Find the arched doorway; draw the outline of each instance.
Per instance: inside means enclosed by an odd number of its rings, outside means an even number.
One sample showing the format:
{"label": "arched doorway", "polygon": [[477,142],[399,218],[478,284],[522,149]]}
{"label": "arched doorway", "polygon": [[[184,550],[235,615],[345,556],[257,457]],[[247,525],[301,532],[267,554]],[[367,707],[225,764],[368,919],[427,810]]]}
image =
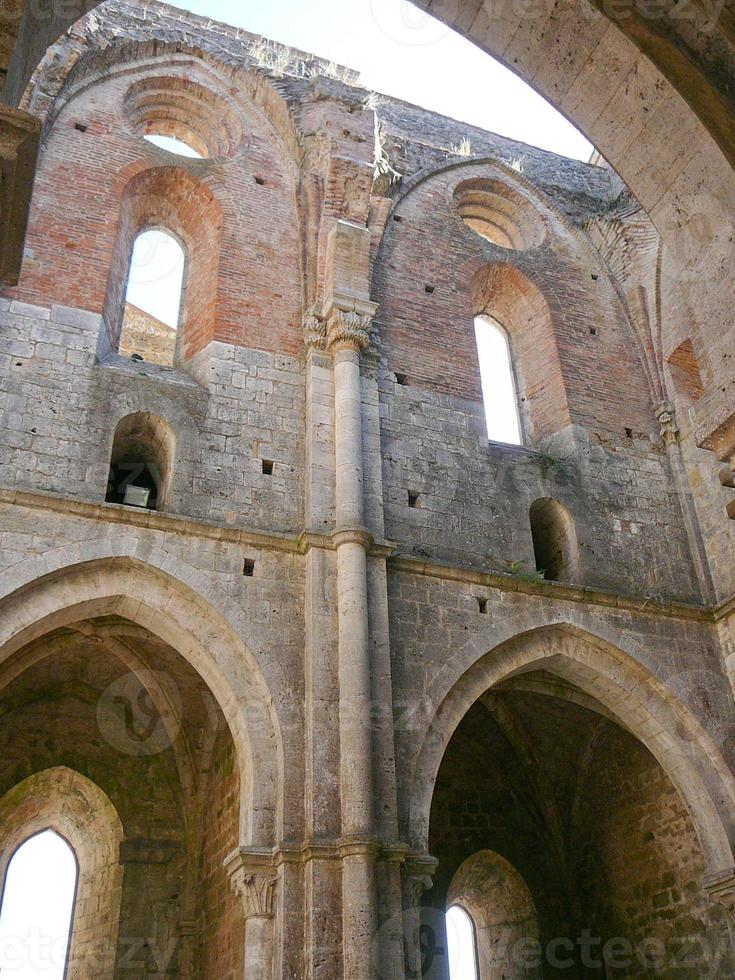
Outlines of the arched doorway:
{"label": "arched doorway", "polygon": [[[424,762],[433,754],[437,766],[428,822],[428,852],[439,861],[432,888],[422,899],[429,913],[459,902],[472,913],[477,928],[479,977],[491,976],[497,960],[482,947],[478,908],[497,908],[503,891],[498,874],[471,874],[468,886],[458,886],[479,855],[491,852],[526,884],[539,926],[536,941],[531,930],[514,938],[505,956],[506,976],[606,976],[617,969],[640,979],[680,968],[685,949],[686,964],[696,975],[726,976],[733,970],[731,942],[725,908],[712,900],[705,883],[718,862],[724,871],[732,858],[727,835],[729,807],[720,819],[703,783],[713,787],[722,779],[720,794],[733,794],[726,771],[705,773],[717,753],[701,731],[694,742],[685,713],[672,696],[667,708],[680,717],[678,735],[656,728],[658,690],[618,655],[614,681],[604,663],[613,650],[602,650],[586,635],[568,628],[552,628],[510,640],[469,671],[442,705],[424,748]],[[432,946],[432,963],[425,976],[446,980],[445,939],[439,934]],[[624,705],[612,692],[620,683],[631,686]],[[647,705],[635,701],[634,688],[647,692]],[[439,922],[435,914],[427,915],[429,925]],[[437,733],[445,723],[446,742]]]}
{"label": "arched doorway", "polygon": [[[116,815],[120,830],[112,849],[120,876],[118,908],[96,918],[88,931],[87,952],[71,941],[82,970],[89,969],[88,956],[103,958],[93,976],[174,975],[185,978],[242,974],[245,952],[243,906],[231,888],[223,862],[252,834],[261,836],[274,811],[267,806],[253,815],[253,758],[262,757],[256,739],[249,741],[244,720],[236,716],[237,698],[228,693],[227,664],[211,660],[213,647],[228,641],[226,623],[212,631],[213,610],[193,601],[181,584],[127,558],[62,569],[56,575],[30,583],[21,599],[16,592],[4,600],[4,643],[0,650],[0,683],[5,711],[2,720],[3,758],[0,764],[0,810],[4,825],[28,826],[27,788],[49,773],[42,818],[51,827],[62,822],[78,792],[68,773],[96,788]],[[75,850],[80,854],[91,845],[83,828],[76,826]],[[201,631],[210,634],[209,663],[198,645]],[[178,611],[176,630],[164,610],[167,604]],[[256,696],[248,704],[251,720],[259,716]],[[241,657],[235,682],[246,683]],[[261,800],[274,790],[272,772]]]}

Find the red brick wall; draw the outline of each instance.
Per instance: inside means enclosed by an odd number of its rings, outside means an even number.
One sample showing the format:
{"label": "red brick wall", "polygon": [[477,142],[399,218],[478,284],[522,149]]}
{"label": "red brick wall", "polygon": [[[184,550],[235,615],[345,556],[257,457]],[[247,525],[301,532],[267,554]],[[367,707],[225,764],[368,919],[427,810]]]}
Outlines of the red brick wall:
{"label": "red brick wall", "polygon": [[[60,112],[49,132],[37,174],[22,280],[14,294],[23,300],[45,305],[49,302],[103,312],[111,267],[119,289],[127,256],[115,252],[129,236],[128,221],[138,224],[153,215],[155,194],[166,196],[172,221],[175,210],[181,228],[190,229],[195,249],[205,251],[201,276],[192,263],[190,289],[208,293],[196,299],[195,320],[201,311],[205,323],[195,323],[189,352],[211,339],[289,354],[301,352],[301,266],[294,162],[262,111],[250,103],[239,109],[243,137],[226,158],[204,161],[183,159],[151,146],[133,130],[123,109],[127,90],[146,74],[172,76],[172,65],[162,65],[102,80],[79,92]],[[147,191],[132,209],[125,202],[131,176]],[[222,215],[219,257],[208,233],[217,226],[219,209]]]}
{"label": "red brick wall", "polygon": [[[541,434],[565,421],[564,396],[572,421],[603,432],[622,434],[626,427],[648,433],[653,427],[649,390],[632,329],[599,255],[585,244],[584,232],[573,232],[551,209],[537,202],[539,218],[546,226],[545,240],[538,246],[521,252],[491,245],[465,225],[458,213],[453,196],[455,186],[469,177],[494,176],[493,166],[470,163],[428,176],[403,197],[389,221],[373,270],[373,298],[380,304],[378,319],[390,369],[407,374],[409,382],[419,387],[478,400],[482,396],[473,322],[477,307],[477,274],[489,264],[507,271],[499,277],[497,299],[516,353],[518,371],[536,391],[545,373],[554,389],[557,356],[565,391],[547,390],[548,411],[541,412],[533,428]],[[483,291],[485,312],[492,313],[493,290]],[[553,353],[552,335],[544,321],[548,308],[557,354]],[[532,328],[518,341],[523,325]],[[517,292],[518,307],[513,308],[513,294]]]}

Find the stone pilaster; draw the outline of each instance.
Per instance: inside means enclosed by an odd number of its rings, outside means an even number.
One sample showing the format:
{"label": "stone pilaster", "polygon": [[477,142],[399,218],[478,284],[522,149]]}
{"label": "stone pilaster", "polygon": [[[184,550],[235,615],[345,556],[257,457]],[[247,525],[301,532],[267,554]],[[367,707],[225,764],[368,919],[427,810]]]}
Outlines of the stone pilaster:
{"label": "stone pilaster", "polygon": [[726,909],[731,927],[735,925],[735,866],[725,871],[708,876],[704,881],[704,889],[713,901],[721,905]]}
{"label": "stone pilaster", "polygon": [[231,887],[242,903],[246,924],[244,966],[244,980],[274,980],[274,931],[275,901],[278,876],[269,855],[250,852],[242,849],[227,857],[225,868],[230,878]]}
{"label": "stone pilaster", "polygon": [[438,863],[436,859],[427,854],[413,854],[407,856],[402,869],[402,882],[405,956],[405,972],[407,978],[421,978],[422,974],[420,937],[422,898],[425,892],[432,888],[433,879]]}

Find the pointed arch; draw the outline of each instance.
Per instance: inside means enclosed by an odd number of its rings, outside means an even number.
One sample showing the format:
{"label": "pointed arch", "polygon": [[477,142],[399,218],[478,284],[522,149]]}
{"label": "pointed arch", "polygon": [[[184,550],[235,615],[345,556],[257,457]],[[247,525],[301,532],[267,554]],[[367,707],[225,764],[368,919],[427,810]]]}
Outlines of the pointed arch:
{"label": "pointed arch", "polygon": [[698,836],[708,874],[715,874],[732,867],[735,838],[735,778],[710,734],[664,683],[620,648],[570,623],[539,627],[507,639],[478,660],[456,681],[438,706],[422,740],[410,790],[408,828],[412,846],[425,851],[427,845],[431,802],[438,770],[449,740],[464,716],[479,697],[500,682],[529,671],[541,669],[570,682],[595,699],[655,757],[687,806]]}
{"label": "pointed arch", "polygon": [[10,656],[51,631],[97,616],[118,615],[148,630],[178,652],[197,671],[214,696],[228,724],[235,746],[240,773],[240,843],[272,846],[281,836],[283,813],[283,748],[273,702],[256,660],[232,624],[203,597],[211,590],[210,582],[190,569],[188,584],[163,569],[129,556],[96,558],[69,565],[65,564],[2,595],[2,584],[0,580],[0,670]]}
{"label": "pointed arch", "polygon": [[122,888],[123,868],[119,861],[119,850],[123,837],[123,828],[115,807],[102,789],[81,773],[64,766],[43,770],[23,780],[0,798],[0,894],[3,887],[11,859],[21,844],[44,830],[52,830],[67,842],[77,861],[77,882],[67,959],[67,976],[93,976],[102,980],[113,978]]}

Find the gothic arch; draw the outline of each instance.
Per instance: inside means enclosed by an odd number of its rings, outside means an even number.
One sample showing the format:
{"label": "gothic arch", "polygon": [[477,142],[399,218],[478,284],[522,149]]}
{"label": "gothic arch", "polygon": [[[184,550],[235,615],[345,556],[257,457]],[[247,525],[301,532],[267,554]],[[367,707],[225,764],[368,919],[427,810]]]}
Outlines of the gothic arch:
{"label": "gothic arch", "polygon": [[70,977],[93,976],[106,980],[113,977],[121,898],[123,868],[119,861],[119,849],[123,836],[123,828],[118,814],[108,796],[91,780],[70,768],[60,766],[41,771],[23,780],[6,793],[0,800],[0,896],[10,860],[19,846],[30,837],[49,828],[67,841],[77,859],[78,877],[66,971]]}
{"label": "gothic arch", "polygon": [[438,769],[450,738],[466,713],[479,697],[500,682],[529,671],[541,669],[569,681],[600,702],[615,719],[644,745],[658,761],[687,806],[699,838],[707,874],[715,874],[732,867],[735,836],[735,779],[714,741],[669,688],[623,650],[578,627],[566,623],[531,630],[504,641],[474,663],[449,690],[432,717],[419,750],[409,800],[409,838],[414,848],[427,849],[430,808]]}
{"label": "gothic arch", "polygon": [[210,586],[204,578],[197,589],[157,567],[130,556],[99,558],[63,565],[6,591],[0,582],[0,608],[4,624],[0,630],[0,664],[17,651],[53,630],[96,616],[117,615],[152,632],[185,658],[208,685],[227,721],[235,744],[240,773],[240,844],[272,846],[279,837],[283,813],[283,747],[272,701],[255,658],[231,624],[203,598]]}

